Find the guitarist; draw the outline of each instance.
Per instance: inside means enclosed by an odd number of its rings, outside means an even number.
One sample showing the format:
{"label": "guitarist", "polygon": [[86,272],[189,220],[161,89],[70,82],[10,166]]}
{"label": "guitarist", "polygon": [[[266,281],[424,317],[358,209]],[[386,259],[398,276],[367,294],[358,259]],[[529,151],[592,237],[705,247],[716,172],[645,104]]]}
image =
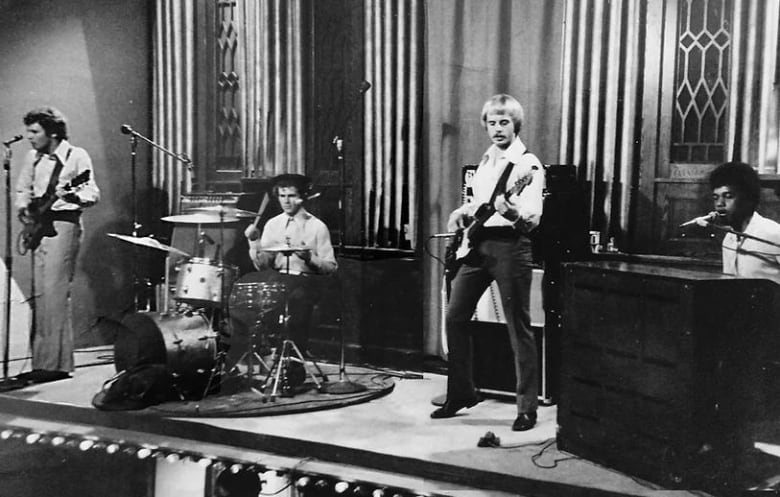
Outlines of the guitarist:
{"label": "guitarist", "polygon": [[[519,136],[524,117],[523,107],[514,97],[500,93],[490,98],[482,107],[481,121],[492,143],[485,153],[472,179],[474,202],[465,204],[452,212],[448,221],[448,232],[463,230],[470,244],[468,255],[463,258],[453,280],[446,318],[446,328],[449,352],[447,399],[444,405],[431,413],[431,418],[451,418],[461,409],[472,407],[480,401],[474,384],[470,321],[480,297],[494,279],[498,283],[508,327],[516,374],[517,416],[512,429],[519,432],[531,429],[536,424],[538,400],[538,362],[534,335],[530,325],[530,290],[532,275],[531,241],[528,235],[539,223],[543,206],[544,171],[538,158],[529,152]],[[510,188],[520,192],[509,196],[504,195]],[[510,187],[514,185],[525,185],[518,189]],[[472,226],[481,228],[477,230],[468,230]]]}
{"label": "guitarist", "polygon": [[[40,107],[30,111],[23,118],[27,138],[33,149],[26,154],[16,185],[16,205],[20,219],[26,226],[34,223],[46,227],[46,233],[33,253],[34,326],[31,339],[33,352],[32,371],[19,376],[26,381],[37,383],[67,378],[74,369],[73,345],[74,341],[70,312],[70,293],[82,232],[80,216],[83,209],[93,205],[99,200],[100,192],[93,178],[91,158],[86,151],[69,143],[66,119],[56,108]],[[69,190],[63,187],[80,174],[88,179],[77,188]],[[51,206],[46,212],[39,212],[42,204]]]}

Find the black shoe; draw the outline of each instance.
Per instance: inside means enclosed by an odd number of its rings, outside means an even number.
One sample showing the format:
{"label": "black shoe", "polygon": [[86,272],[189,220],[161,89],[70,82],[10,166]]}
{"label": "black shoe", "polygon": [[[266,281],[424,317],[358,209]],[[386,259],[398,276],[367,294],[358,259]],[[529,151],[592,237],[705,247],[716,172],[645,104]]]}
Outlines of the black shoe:
{"label": "black shoe", "polygon": [[461,401],[460,402],[447,400],[442,406],[431,413],[430,417],[434,419],[441,419],[454,417],[461,408],[470,408],[479,403],[483,399],[479,398],[475,398],[474,400],[465,402]]}
{"label": "black shoe", "polygon": [[522,413],[518,415],[512,426],[512,431],[526,431],[531,429],[535,426],[537,419],[537,412],[530,412],[528,413]]}

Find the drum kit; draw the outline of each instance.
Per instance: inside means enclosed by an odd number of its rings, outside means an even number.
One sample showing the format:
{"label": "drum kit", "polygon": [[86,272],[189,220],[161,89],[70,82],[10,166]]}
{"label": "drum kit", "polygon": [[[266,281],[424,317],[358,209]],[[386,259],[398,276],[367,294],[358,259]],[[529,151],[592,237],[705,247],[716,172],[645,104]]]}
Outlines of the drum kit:
{"label": "drum kit", "polygon": [[[314,360],[308,363],[287,332],[289,317],[286,286],[279,282],[237,282],[238,267],[222,262],[221,248],[224,244],[224,225],[246,218],[257,218],[257,213],[220,205],[192,209],[183,214],[163,217],[161,221],[197,225],[197,234],[192,253],[160,242],[152,237],[141,237],[109,233],[108,236],[138,246],[168,252],[163,290],[157,312],[139,312],[123,319],[123,325],[134,333],[117,340],[115,347],[115,360],[118,371],[141,363],[164,363],[170,367],[181,398],[203,398],[226,384],[227,379],[239,379],[241,387],[259,396],[263,402],[296,394],[287,374],[293,363],[299,363],[319,391],[328,379]],[[227,364],[227,347],[221,344],[222,337],[237,338],[230,336],[237,327],[227,324],[236,320],[249,325],[246,350],[231,366]],[[218,223],[220,240],[215,259],[202,257],[205,244],[215,242],[200,228]],[[285,246],[263,249],[284,254],[288,259],[295,252],[306,248]],[[170,285],[171,275],[167,261],[178,258],[175,268],[175,285]],[[177,303],[174,310],[169,310],[169,293]],[[317,371],[317,376],[309,368],[309,364]]]}

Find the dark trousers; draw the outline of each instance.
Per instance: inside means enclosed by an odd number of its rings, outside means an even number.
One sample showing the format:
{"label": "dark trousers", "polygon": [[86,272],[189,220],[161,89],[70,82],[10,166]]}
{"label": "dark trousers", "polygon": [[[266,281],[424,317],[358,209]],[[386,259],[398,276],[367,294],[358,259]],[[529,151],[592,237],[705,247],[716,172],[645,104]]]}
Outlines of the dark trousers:
{"label": "dark trousers", "polygon": [[497,281],[507,322],[510,342],[513,351],[516,380],[517,408],[519,413],[535,412],[538,406],[538,361],[535,337],[530,325],[530,291],[533,267],[530,240],[523,235],[516,239],[487,239],[479,243],[465,260],[453,281],[446,317],[446,328],[449,352],[448,359],[448,381],[447,396],[451,401],[468,403],[476,398],[476,391],[473,376],[472,338],[470,322],[479,299],[493,280]]}

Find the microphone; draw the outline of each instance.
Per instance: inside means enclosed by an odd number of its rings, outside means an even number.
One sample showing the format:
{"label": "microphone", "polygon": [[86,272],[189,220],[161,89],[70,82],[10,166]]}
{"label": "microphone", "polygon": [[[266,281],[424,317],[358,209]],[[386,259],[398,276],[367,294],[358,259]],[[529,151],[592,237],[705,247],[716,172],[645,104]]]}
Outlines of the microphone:
{"label": "microphone", "polygon": [[3,142],[3,145],[7,147],[8,146],[23,139],[23,135],[19,134],[8,140]]}
{"label": "microphone", "polygon": [[431,235],[430,238],[449,238],[457,236],[457,232],[449,232],[447,233],[440,233]]}
{"label": "microphone", "polygon": [[715,211],[713,211],[708,214],[704,216],[698,217],[690,220],[679,225],[679,227],[686,227],[694,224],[698,224],[700,222],[704,222],[706,223],[714,219],[720,215]]}
{"label": "microphone", "polygon": [[135,132],[132,128],[132,127],[126,124],[122,124],[120,130],[122,134],[128,134],[126,135],[134,134]]}
{"label": "microphone", "polygon": [[370,82],[363,80],[360,85],[358,89],[359,93],[362,94],[366,93],[371,87],[372,86]]}

